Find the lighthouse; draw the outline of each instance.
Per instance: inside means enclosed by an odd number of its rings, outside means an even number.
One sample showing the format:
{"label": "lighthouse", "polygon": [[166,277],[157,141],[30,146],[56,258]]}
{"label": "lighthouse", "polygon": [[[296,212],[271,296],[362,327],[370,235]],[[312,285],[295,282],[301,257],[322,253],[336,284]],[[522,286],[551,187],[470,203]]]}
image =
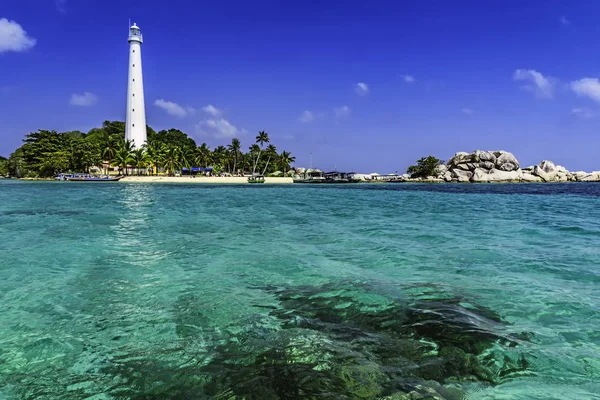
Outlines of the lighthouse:
{"label": "lighthouse", "polygon": [[135,23],[130,27],[128,40],[129,44],[129,64],[128,69],[127,104],[125,135],[125,139],[133,142],[133,147],[137,149],[144,145],[147,139],[144,96],[142,69],[141,46],[143,38],[139,27]]}

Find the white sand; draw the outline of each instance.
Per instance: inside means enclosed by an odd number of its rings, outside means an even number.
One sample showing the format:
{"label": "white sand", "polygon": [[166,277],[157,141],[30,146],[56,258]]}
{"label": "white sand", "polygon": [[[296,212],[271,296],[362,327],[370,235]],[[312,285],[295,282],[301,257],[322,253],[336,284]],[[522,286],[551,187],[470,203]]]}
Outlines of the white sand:
{"label": "white sand", "polygon": [[[148,183],[152,182],[167,183],[199,183],[222,184],[248,184],[247,177],[196,177],[192,178],[188,176],[184,177],[151,176],[127,176],[120,180],[120,182],[135,182]],[[265,184],[289,184],[293,183],[293,179],[288,177],[265,177]]]}

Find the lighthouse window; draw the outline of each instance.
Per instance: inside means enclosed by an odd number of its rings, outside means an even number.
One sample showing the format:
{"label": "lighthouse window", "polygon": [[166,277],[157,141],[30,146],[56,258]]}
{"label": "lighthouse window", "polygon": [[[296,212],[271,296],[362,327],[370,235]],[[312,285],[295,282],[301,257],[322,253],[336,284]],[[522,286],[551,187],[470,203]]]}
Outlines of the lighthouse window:
{"label": "lighthouse window", "polygon": [[133,64],[133,67],[135,67],[135,64]]}
{"label": "lighthouse window", "polygon": [[135,97],[135,94],[132,94],[133,97]]}
{"label": "lighthouse window", "polygon": [[133,53],[135,53],[135,50],[133,50]]}
{"label": "lighthouse window", "polygon": [[133,82],[135,82],[135,79],[133,79]]}
{"label": "lighthouse window", "polygon": [[132,127],[135,127],[135,124],[132,124]]}
{"label": "lighthouse window", "polygon": [[132,109],[132,112],[136,111],[134,110],[136,109]]}

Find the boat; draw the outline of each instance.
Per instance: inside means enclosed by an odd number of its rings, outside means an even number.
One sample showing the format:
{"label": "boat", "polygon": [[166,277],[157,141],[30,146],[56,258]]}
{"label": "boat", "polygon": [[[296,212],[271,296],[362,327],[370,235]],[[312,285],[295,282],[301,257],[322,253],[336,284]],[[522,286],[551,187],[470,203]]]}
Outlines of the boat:
{"label": "boat", "polygon": [[308,171],[304,173],[302,178],[300,178],[294,179],[294,183],[308,183],[312,184],[321,183],[326,183],[326,180],[323,172],[319,171]]}
{"label": "boat", "polygon": [[111,182],[118,181],[124,177],[122,176],[118,176],[114,177],[108,176],[81,175],[72,175],[67,177],[63,180],[79,182]]}
{"label": "boat", "polygon": [[361,180],[354,178],[355,172],[349,172],[331,171],[333,172],[328,172],[324,174],[325,179],[327,183],[357,183]]}
{"label": "boat", "polygon": [[248,177],[248,183],[254,184],[255,183],[264,183],[265,181],[265,177],[262,175],[253,175]]}
{"label": "boat", "polygon": [[55,180],[64,181],[68,180],[67,179],[76,176],[73,174],[67,174],[61,173],[56,176]]}

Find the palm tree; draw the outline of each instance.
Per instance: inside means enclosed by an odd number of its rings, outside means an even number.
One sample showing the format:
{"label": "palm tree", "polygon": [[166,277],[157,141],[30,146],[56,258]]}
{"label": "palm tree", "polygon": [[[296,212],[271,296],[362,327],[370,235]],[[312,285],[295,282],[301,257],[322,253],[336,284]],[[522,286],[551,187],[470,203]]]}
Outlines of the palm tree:
{"label": "palm tree", "polygon": [[227,151],[225,147],[223,146],[218,146],[218,147],[214,149],[212,156],[214,165],[216,169],[220,170],[225,166],[226,158],[225,156]]}
{"label": "palm tree", "polygon": [[[101,154],[103,159],[105,159],[108,163],[108,165],[111,165],[111,161],[114,157],[119,147],[118,142],[113,136],[109,135],[104,136],[102,142]],[[108,167],[107,169],[107,175],[108,173]]]}
{"label": "palm tree", "polygon": [[181,147],[179,151],[180,161],[180,165],[187,168],[190,175],[191,175],[191,171],[192,165],[194,162],[194,151],[195,149],[191,147],[190,147],[185,146]]}
{"label": "palm tree", "polygon": [[232,143],[228,145],[228,150],[232,153],[234,165],[233,166],[233,172],[237,174],[237,163],[238,155],[241,149],[241,143],[239,139],[237,138],[233,138],[231,142]]}
{"label": "palm tree", "polygon": [[279,157],[279,161],[280,165],[284,173],[284,177],[288,170],[289,172],[290,164],[295,162],[295,157],[290,154],[292,153],[283,150]]}
{"label": "palm tree", "polygon": [[180,149],[175,146],[168,146],[163,154],[162,161],[163,159],[163,164],[167,171],[170,176],[173,176],[175,171],[180,165],[180,153],[179,155]]}
{"label": "palm tree", "polygon": [[132,160],[131,151],[131,146],[129,141],[122,142],[115,154],[111,165],[118,166],[120,171],[124,171],[125,175],[129,174],[128,173],[128,166]]}
{"label": "palm tree", "polygon": [[155,174],[158,172],[158,168],[161,166],[161,162],[163,155],[165,151],[165,145],[161,142],[155,140],[147,141],[146,147],[146,151],[149,159],[149,164],[152,168],[152,173]]}
{"label": "palm tree", "polygon": [[145,168],[151,163],[151,159],[148,153],[144,147],[142,147],[133,151],[131,155],[131,163],[137,170],[139,176],[140,174],[140,169]]}
{"label": "palm tree", "polygon": [[271,159],[274,155],[276,158],[277,154],[278,156],[276,147],[274,145],[270,144],[266,149],[266,154],[268,154],[268,157],[267,162],[264,168],[262,176],[263,174],[264,176],[266,172]]}
{"label": "palm tree", "polygon": [[211,152],[209,146],[205,143],[203,143],[197,148],[194,161],[196,165],[202,166],[206,169],[211,162],[212,157],[211,156]]}
{"label": "palm tree", "polygon": [[264,143],[268,143],[270,140],[267,132],[263,131],[260,131],[256,137],[256,144],[260,144],[260,147],[253,170],[253,176],[255,173],[256,167],[258,163]]}

